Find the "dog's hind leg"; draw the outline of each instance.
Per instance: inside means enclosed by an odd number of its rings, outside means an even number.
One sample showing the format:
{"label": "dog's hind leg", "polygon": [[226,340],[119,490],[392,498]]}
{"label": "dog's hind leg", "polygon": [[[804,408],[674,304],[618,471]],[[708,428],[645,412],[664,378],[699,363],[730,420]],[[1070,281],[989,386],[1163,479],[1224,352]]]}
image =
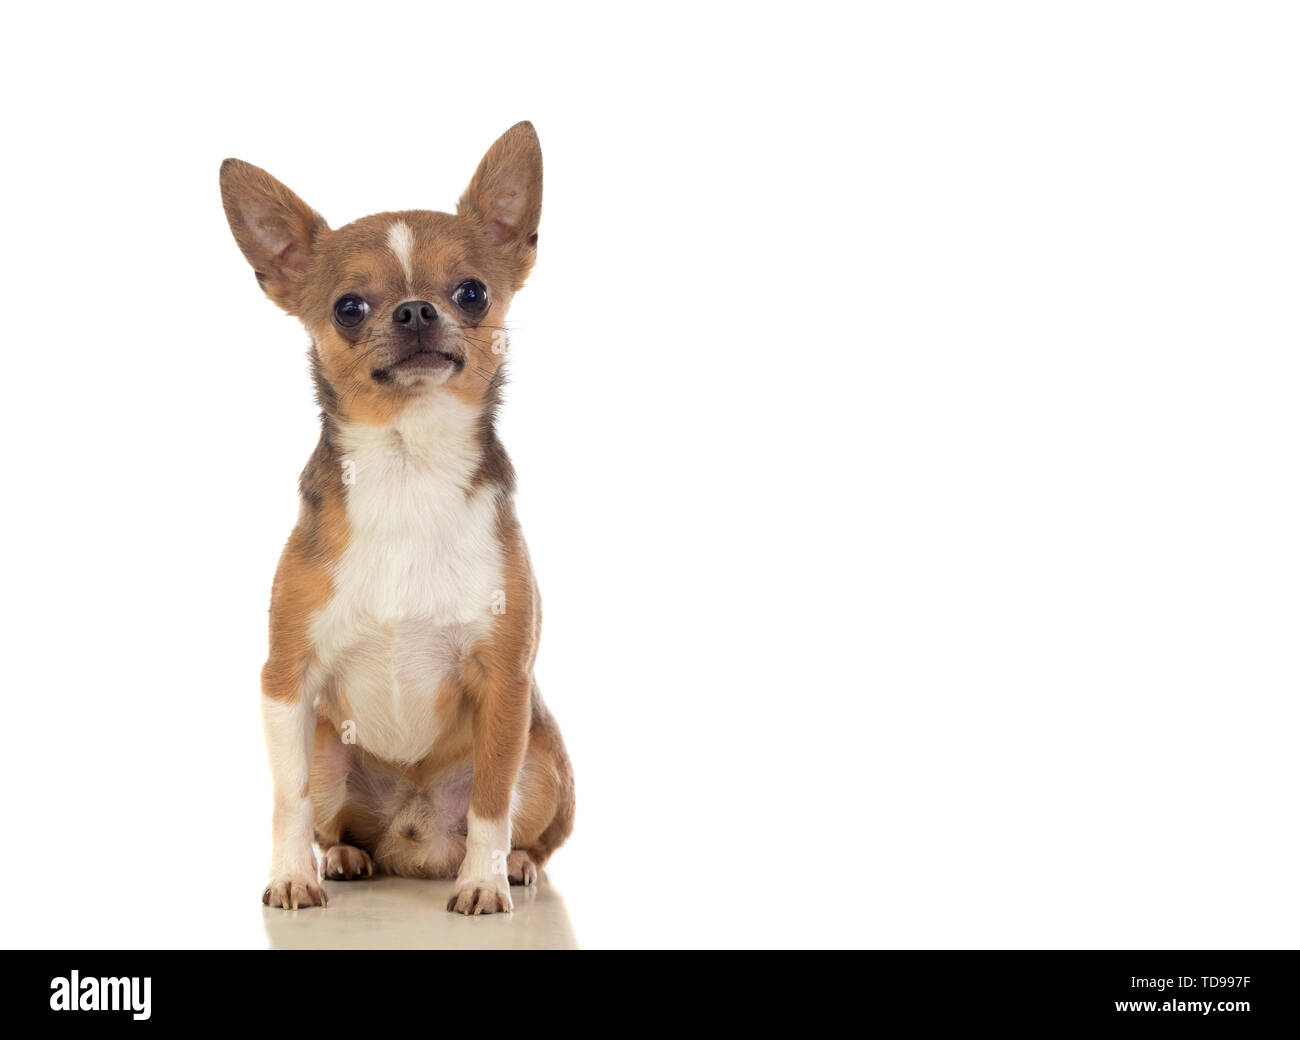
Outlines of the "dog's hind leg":
{"label": "dog's hind leg", "polygon": [[516,787],[513,820],[513,848],[506,860],[510,884],[529,886],[537,880],[539,872],[554,851],[562,845],[572,831],[575,803],[573,772],[558,726],[543,703],[535,684],[532,691],[532,717],[527,755]]}
{"label": "dog's hind leg", "polygon": [[311,774],[311,795],[313,800],[315,840],[321,851],[321,876],[331,880],[349,880],[372,877],[374,873],[374,863],[365,849],[349,843],[348,812],[348,778],[354,766],[354,747],[344,743],[332,724],[323,718],[318,720],[315,732]]}
{"label": "dog's hind leg", "polygon": [[322,876],[330,880],[352,880],[372,877],[374,873],[374,864],[369,854],[364,850],[349,844],[337,843],[324,850],[322,860]]}

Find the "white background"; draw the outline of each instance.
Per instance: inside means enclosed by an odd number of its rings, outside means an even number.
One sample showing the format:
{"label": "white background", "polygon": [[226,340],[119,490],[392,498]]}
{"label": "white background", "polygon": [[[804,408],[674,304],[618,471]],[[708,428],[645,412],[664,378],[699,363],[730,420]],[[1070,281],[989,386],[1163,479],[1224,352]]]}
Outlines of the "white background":
{"label": "white background", "polygon": [[296,512],[295,479],[317,437],[301,328],[262,298],[223,221],[216,168],[230,154],[270,169],[337,225],[378,209],[451,207],[491,139],[522,117],[536,123],[547,163],[540,263],[512,312],[512,380],[501,429],[521,474],[519,505],[548,608],[538,678],[565,730],[579,779],[578,831],[552,864],[583,946],[1293,947],[1297,940],[1297,415],[1300,219],[1297,26],[1285,5],[1084,3],[512,6],[375,3],[18,6],[6,14],[4,213],[4,708],[6,946],[246,946],[266,943],[258,901],[269,853],[269,792],[257,708],[270,576]]}

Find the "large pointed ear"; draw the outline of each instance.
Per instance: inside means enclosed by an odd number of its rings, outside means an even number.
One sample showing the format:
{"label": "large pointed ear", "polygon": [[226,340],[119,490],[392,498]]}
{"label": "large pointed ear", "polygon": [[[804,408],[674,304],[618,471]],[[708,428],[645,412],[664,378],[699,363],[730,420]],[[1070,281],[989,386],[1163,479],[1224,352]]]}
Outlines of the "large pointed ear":
{"label": "large pointed ear", "polygon": [[329,228],[323,218],[284,185],[262,169],[237,159],[226,159],[221,165],[220,180],[223,203],[230,226],[239,247],[254,270],[258,283],[272,300],[291,314],[296,311],[299,290],[315,241]]}
{"label": "large pointed ear", "polygon": [[537,135],[531,123],[524,121],[510,128],[488,150],[458,205],[458,214],[476,220],[491,243],[514,254],[520,270],[519,283],[531,268],[535,253],[541,209],[542,183],[542,157]]}

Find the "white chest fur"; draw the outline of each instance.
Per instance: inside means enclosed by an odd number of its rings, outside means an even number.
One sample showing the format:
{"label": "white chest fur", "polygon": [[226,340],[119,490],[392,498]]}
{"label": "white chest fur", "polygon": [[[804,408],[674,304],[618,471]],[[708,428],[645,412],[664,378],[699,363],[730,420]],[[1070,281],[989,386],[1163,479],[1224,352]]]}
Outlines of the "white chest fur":
{"label": "white chest fur", "polygon": [[439,726],[432,707],[442,681],[458,670],[467,651],[491,626],[493,601],[502,585],[502,555],[497,532],[498,489],[489,486],[471,494],[466,491],[478,462],[476,413],[447,394],[416,402],[391,427],[348,426],[339,431],[350,532],[349,546],[334,569],[334,597],[313,621],[311,631],[317,660],[339,696],[343,718],[353,720],[358,745],[391,762],[411,763],[423,757],[437,738]]}

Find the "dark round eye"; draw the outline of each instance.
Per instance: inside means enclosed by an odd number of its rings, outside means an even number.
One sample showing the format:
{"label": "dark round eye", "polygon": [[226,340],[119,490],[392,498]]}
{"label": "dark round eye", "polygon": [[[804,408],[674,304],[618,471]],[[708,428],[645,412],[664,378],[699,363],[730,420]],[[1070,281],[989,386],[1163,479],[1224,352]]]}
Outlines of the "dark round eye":
{"label": "dark round eye", "polygon": [[452,296],[453,301],[461,309],[467,313],[472,315],[481,313],[487,307],[487,294],[486,287],[479,281],[475,279],[469,279],[462,282],[456,289]]}
{"label": "dark round eye", "polygon": [[346,294],[337,300],[334,307],[334,320],[340,326],[346,328],[354,328],[364,321],[370,309],[365,300],[354,294]]}

